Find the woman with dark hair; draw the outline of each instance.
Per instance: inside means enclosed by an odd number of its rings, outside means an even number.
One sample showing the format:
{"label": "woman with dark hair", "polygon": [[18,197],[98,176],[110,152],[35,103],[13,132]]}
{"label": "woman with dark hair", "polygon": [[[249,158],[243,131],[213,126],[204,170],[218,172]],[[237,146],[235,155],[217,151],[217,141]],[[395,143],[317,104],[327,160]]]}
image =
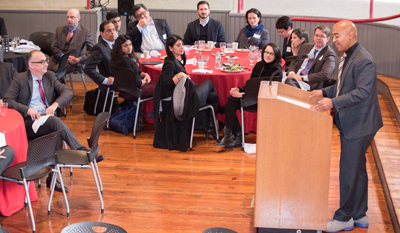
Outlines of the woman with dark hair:
{"label": "woman with dark hair", "polygon": [[[136,76],[131,78],[136,78],[136,84],[138,88],[142,89],[142,98],[148,98],[152,96],[154,91],[155,85],[154,83],[151,83],[151,77],[146,73],[142,72],[134,59],[135,58],[135,54],[130,37],[126,35],[121,35],[116,39],[111,52],[110,64],[115,66],[122,67],[132,70]],[[123,98],[132,101],[136,101],[136,98],[125,92],[121,92],[120,95]]]}
{"label": "woman with dark hair", "polygon": [[[210,80],[205,81],[198,85],[192,82],[187,74],[185,67],[186,61],[182,38],[177,35],[169,35],[166,41],[166,50],[167,56],[164,61],[162,72],[157,83],[154,95],[154,111],[156,116],[155,121],[155,133],[153,147],[164,148],[172,150],[177,148],[182,151],[186,151],[188,147],[190,135],[192,117],[197,117],[199,106],[210,104],[217,107],[219,103],[218,95],[214,86]],[[183,119],[178,119],[174,116],[175,100],[171,97],[176,95],[175,87],[179,85],[186,87],[186,98],[189,94],[192,97],[184,100],[185,103],[183,112],[187,113]],[[209,133],[216,137],[215,127],[211,121],[207,126],[206,131],[206,137]],[[185,81],[183,85],[181,83]]]}
{"label": "woman with dark hair", "polygon": [[250,8],[246,13],[246,21],[247,25],[241,29],[235,41],[239,43],[238,48],[246,48],[248,49],[250,45],[254,45],[260,48],[262,48],[269,43],[269,34],[268,32],[261,23],[262,21],[261,16],[262,18],[261,12],[255,8]]}
{"label": "woman with dark hair", "polygon": [[[240,124],[236,115],[236,111],[240,109],[240,98],[244,98],[245,94],[245,86],[241,87],[235,87],[230,90],[230,95],[225,106],[224,105],[225,113],[225,126],[223,130],[224,133],[223,138],[220,142],[215,143],[214,145],[219,146],[223,146],[229,148],[242,147],[242,140],[241,142],[242,134]],[[250,78],[269,77],[276,71],[280,69],[281,63],[281,53],[279,47],[272,43],[268,43],[262,50],[262,60],[256,64],[252,71]],[[275,75],[282,77],[282,70]],[[233,133],[236,136],[233,140]],[[256,104],[253,108],[257,109]]]}
{"label": "woman with dark hair", "polygon": [[307,31],[299,28],[293,30],[292,35],[291,44],[293,56],[297,56],[298,54],[298,52],[302,44],[307,43],[309,42],[308,35]]}

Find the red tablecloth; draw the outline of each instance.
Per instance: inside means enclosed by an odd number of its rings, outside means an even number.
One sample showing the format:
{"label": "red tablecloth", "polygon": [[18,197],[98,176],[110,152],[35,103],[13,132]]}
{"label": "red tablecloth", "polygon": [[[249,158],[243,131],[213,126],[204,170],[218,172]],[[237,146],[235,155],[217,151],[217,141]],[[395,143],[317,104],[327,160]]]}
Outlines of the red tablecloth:
{"label": "red tablecloth", "polygon": [[[235,56],[239,57],[235,62],[247,68],[246,70],[238,73],[228,73],[215,69],[215,57],[211,54],[221,50],[216,48],[209,52],[202,52],[202,55],[209,55],[209,61],[206,69],[212,69],[214,73],[210,74],[195,73],[191,72],[199,67],[192,65],[186,65],[185,67],[187,72],[195,83],[199,84],[208,79],[212,81],[217,90],[219,97],[220,105],[224,106],[230,94],[230,88],[244,86],[247,80],[250,78],[251,72],[256,62],[254,61],[252,67],[248,58],[249,52],[237,52],[225,54],[220,61],[227,64],[228,60],[224,57],[229,56]],[[245,133],[251,131],[256,132],[257,114],[244,111]],[[162,69],[153,67],[155,65],[142,65],[141,63],[140,67],[142,71],[148,73],[153,81],[157,82]],[[144,113],[146,117],[149,112],[153,111],[153,103],[149,101],[144,103]],[[186,54],[187,59],[192,59],[195,55],[198,61],[200,53],[196,53],[195,50],[192,50]],[[140,62],[145,61],[161,61],[159,56],[147,59],[140,59]],[[217,119],[224,122],[225,115],[218,114]],[[240,113],[238,110],[237,115],[240,122]],[[148,122],[154,122],[151,118],[147,118]],[[162,56],[165,56],[165,51],[161,51]]]}
{"label": "red tablecloth", "polygon": [[[13,162],[11,166],[27,160],[27,154],[28,144],[26,132],[23,118],[20,113],[12,109],[8,109],[7,116],[0,116],[0,131],[5,132],[6,144],[10,146],[14,149],[15,153],[15,157]],[[6,181],[0,180],[0,214],[7,216],[11,215],[19,210],[24,207],[25,193],[24,186],[10,181]],[[31,201],[34,201],[38,200],[35,187],[34,182],[30,182],[29,191]]]}

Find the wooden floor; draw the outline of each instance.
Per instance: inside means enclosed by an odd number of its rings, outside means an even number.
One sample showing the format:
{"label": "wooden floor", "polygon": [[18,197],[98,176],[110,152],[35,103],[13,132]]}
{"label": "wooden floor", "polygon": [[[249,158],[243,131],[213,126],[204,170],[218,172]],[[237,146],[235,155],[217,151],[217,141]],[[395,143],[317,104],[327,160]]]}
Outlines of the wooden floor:
{"label": "wooden floor", "polygon": [[[106,156],[106,160],[98,164],[103,179],[105,210],[104,214],[100,214],[100,204],[91,171],[87,169],[75,169],[71,178],[67,169],[63,170],[63,181],[69,189],[68,198],[72,215],[67,219],[64,200],[61,193],[56,193],[53,200],[51,217],[47,215],[47,205],[50,192],[45,186],[37,190],[39,200],[32,203],[37,228],[37,232],[59,232],[69,224],[86,221],[94,221],[110,223],[120,226],[129,232],[153,233],[158,232],[171,232],[200,233],[209,227],[226,227],[241,233],[254,233],[252,200],[254,192],[255,168],[255,156],[249,156],[240,149],[226,149],[213,146],[213,139],[207,142],[204,135],[199,131],[195,134],[194,151],[185,153],[152,148],[153,125],[144,124],[136,139],[111,131],[104,131],[100,138],[100,153]],[[371,151],[367,152],[367,165],[369,177],[369,206],[370,228],[356,228],[351,232],[360,233],[370,232],[389,233],[393,231],[384,196]],[[72,109],[68,109],[68,116],[63,119],[84,145],[89,134],[95,117],[86,115],[83,110],[84,95],[83,86],[79,81],[74,83],[75,92]],[[340,146],[338,130],[334,127],[333,134],[331,172],[328,213],[325,219],[330,220],[339,204],[339,181],[338,183]],[[31,232],[31,223],[28,209],[23,209],[9,217],[0,216],[1,226],[11,232]],[[255,134],[251,133],[245,137],[247,141],[255,143]],[[87,83],[89,90],[95,88],[94,83]]]}

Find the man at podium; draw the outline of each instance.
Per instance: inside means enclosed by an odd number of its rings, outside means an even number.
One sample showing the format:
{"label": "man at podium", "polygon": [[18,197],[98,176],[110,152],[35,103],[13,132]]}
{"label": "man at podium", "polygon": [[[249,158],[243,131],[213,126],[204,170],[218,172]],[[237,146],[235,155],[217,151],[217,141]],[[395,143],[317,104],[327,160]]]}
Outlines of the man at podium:
{"label": "man at podium", "polygon": [[328,97],[319,101],[315,108],[316,111],[324,111],[334,108],[334,115],[337,127],[340,133],[341,148],[340,169],[339,182],[340,180],[340,207],[335,213],[333,219],[327,223],[327,228],[324,232],[336,232],[353,229],[355,225],[359,227],[368,227],[368,217],[366,214],[368,207],[368,180],[366,168],[366,159],[365,154],[370,144],[376,133],[383,125],[382,118],[377,93],[377,74],[376,65],[372,57],[357,41],[357,30],[354,24],[349,21],[341,21],[333,26],[333,42],[336,46],[338,50],[344,52],[343,56],[339,62],[337,84],[320,90],[315,90],[311,93],[311,97],[318,96]]}

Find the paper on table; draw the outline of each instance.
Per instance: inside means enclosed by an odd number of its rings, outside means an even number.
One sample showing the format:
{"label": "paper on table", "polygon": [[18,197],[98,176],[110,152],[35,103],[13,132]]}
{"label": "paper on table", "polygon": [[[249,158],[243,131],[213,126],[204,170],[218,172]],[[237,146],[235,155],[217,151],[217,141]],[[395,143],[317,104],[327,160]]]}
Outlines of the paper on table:
{"label": "paper on table", "polygon": [[301,107],[303,107],[308,109],[312,106],[311,105],[300,101],[291,99],[286,97],[280,96],[278,94],[277,99],[279,99],[283,101],[297,105]]}
{"label": "paper on table", "polygon": [[193,57],[192,59],[190,59],[186,60],[186,65],[193,65],[194,59]]}
{"label": "paper on table", "polygon": [[244,147],[244,151],[248,154],[255,154],[256,152],[256,144],[246,143],[245,143]]}
{"label": "paper on table", "polygon": [[2,147],[8,144],[6,144],[5,134],[1,132],[0,133],[0,147]]}
{"label": "paper on table", "polygon": [[163,67],[163,63],[159,64],[153,66],[157,68],[162,68]]}
{"label": "paper on table", "polygon": [[195,69],[191,71],[194,73],[213,73],[213,70],[199,69]]}
{"label": "paper on table", "polygon": [[33,133],[37,133],[37,132],[41,125],[43,125],[51,115],[47,115],[45,116],[41,116],[39,119],[35,120],[33,124],[32,125],[32,130],[35,132]]}

